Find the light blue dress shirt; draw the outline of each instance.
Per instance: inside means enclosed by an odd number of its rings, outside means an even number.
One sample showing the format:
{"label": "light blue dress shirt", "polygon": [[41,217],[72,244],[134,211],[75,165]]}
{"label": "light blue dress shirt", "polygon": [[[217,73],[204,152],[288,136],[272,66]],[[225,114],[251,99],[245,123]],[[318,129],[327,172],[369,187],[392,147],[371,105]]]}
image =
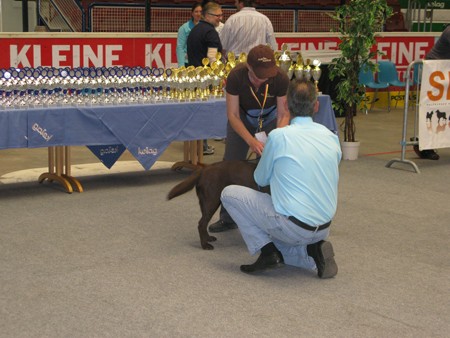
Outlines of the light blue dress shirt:
{"label": "light blue dress shirt", "polygon": [[338,137],[322,125],[314,122],[311,117],[295,117],[287,127],[275,129],[270,133],[261,158],[254,175],[255,181],[261,186],[270,185],[273,204],[276,211],[281,214],[294,217],[311,226],[318,226],[328,222],[332,219],[336,211],[337,205],[339,170],[339,164],[342,155]]}

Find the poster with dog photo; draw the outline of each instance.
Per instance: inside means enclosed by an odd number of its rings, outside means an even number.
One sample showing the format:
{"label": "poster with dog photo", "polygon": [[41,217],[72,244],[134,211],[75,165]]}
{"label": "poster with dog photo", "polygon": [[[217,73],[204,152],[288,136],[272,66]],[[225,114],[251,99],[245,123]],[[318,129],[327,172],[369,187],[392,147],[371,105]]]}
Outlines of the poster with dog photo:
{"label": "poster with dog photo", "polygon": [[424,60],[423,65],[421,83],[418,121],[419,125],[419,146],[420,150],[427,149],[433,149],[450,147],[450,60]]}

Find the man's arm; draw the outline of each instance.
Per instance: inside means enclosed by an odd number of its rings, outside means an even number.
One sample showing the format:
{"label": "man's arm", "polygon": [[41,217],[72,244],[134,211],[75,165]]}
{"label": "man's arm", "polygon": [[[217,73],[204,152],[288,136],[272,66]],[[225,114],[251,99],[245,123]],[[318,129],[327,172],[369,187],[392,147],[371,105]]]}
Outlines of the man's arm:
{"label": "man's arm", "polygon": [[280,96],[282,97],[277,97],[277,127],[283,127],[289,124],[290,120],[290,114],[287,107],[287,96]]}
{"label": "man's arm", "polygon": [[270,19],[267,18],[268,23],[267,23],[266,42],[266,43],[270,44],[270,45],[274,51],[277,51],[278,49],[278,45],[276,41],[274,31],[273,26],[270,20]]}
{"label": "man's arm", "polygon": [[254,177],[255,181],[258,185],[263,187],[269,185],[273,170],[273,167],[275,158],[276,150],[274,146],[274,134],[276,134],[275,130],[270,133],[270,134],[266,144],[262,155],[256,169],[254,173]]}
{"label": "man's arm", "polygon": [[254,152],[260,157],[264,148],[264,144],[255,139],[254,135],[250,134],[240,118],[239,109],[239,96],[226,93],[227,111],[227,116],[230,124],[236,133],[240,135],[243,140],[249,145],[250,149]]}

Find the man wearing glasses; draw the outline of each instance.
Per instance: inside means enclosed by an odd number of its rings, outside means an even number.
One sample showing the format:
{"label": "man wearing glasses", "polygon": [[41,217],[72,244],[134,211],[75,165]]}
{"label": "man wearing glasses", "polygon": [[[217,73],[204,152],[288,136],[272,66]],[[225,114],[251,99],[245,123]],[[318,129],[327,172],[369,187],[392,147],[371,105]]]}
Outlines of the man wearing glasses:
{"label": "man wearing glasses", "polygon": [[206,57],[209,59],[210,63],[214,62],[216,59],[217,52],[222,52],[222,47],[220,39],[216,29],[219,25],[223,15],[222,10],[220,5],[214,2],[209,2],[202,8],[202,18],[198,24],[191,30],[187,42],[187,50],[189,65],[198,66],[202,66],[202,59]]}
{"label": "man wearing glasses", "polygon": [[[205,57],[209,59],[210,64],[216,60],[217,53],[222,51],[222,47],[218,33],[216,29],[219,25],[223,15],[222,10],[220,5],[214,2],[210,2],[202,7],[202,18],[196,26],[191,31],[188,37],[187,42],[188,66],[203,66],[202,61]],[[214,154],[214,147],[209,146],[207,140],[203,140],[203,155],[210,155]]]}

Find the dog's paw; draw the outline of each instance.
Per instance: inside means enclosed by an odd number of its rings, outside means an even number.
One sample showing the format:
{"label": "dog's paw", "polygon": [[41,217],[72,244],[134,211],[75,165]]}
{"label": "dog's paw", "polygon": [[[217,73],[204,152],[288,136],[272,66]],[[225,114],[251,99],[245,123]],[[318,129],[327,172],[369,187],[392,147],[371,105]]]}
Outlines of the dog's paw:
{"label": "dog's paw", "polygon": [[202,248],[205,250],[213,250],[214,248],[214,246],[208,243],[201,243]]}
{"label": "dog's paw", "polygon": [[208,235],[207,241],[210,242],[216,241],[218,239],[214,236]]}

